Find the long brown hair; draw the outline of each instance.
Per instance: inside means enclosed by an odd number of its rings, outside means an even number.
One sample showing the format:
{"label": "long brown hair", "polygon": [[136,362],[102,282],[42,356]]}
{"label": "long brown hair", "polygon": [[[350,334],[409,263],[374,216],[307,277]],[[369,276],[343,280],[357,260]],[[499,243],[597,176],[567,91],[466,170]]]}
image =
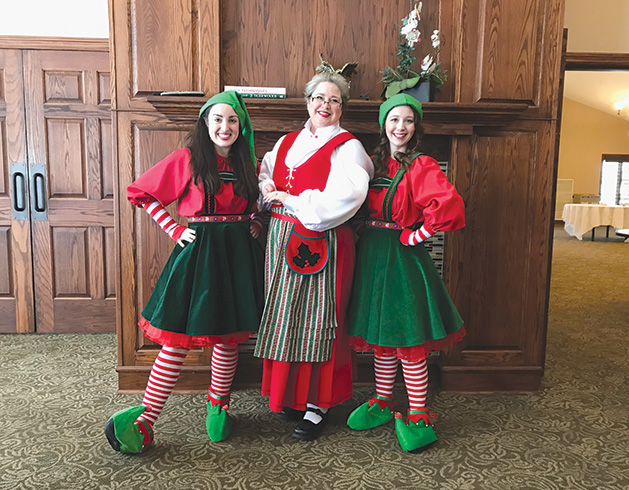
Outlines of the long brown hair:
{"label": "long brown hair", "polygon": [[397,152],[392,156],[390,152],[390,143],[385,131],[386,123],[386,119],[381,129],[379,142],[374,151],[372,160],[374,165],[375,172],[374,177],[382,176],[386,176],[387,172],[387,163],[390,156],[391,156],[400,163],[402,167],[408,169],[416,156],[419,152],[424,131],[421,122],[421,118],[415,109],[411,105],[407,106],[412,110],[414,116],[415,128],[413,135],[407,144],[405,152]]}
{"label": "long brown hair", "polygon": [[[202,182],[209,193],[214,195],[218,192],[221,185],[217,164],[217,158],[214,144],[210,139],[204,113],[197,122],[194,128],[188,136],[187,145],[191,153],[191,159],[190,163],[194,182],[198,184]],[[233,171],[236,178],[234,186],[236,193],[246,199],[249,203],[253,203],[258,198],[259,192],[256,171],[254,164],[251,160],[249,147],[240,133],[230,149],[228,158],[229,164]]]}

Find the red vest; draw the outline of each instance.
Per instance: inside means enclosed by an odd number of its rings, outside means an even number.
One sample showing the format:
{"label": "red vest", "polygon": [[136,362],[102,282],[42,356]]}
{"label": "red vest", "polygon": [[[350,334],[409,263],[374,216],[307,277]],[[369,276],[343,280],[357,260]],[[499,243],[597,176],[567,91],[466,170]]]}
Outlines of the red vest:
{"label": "red vest", "polygon": [[285,165],[286,154],[292,146],[300,131],[286,134],[279,148],[273,173],[273,180],[278,191],[284,191],[292,195],[300,195],[304,190],[313,189],[323,190],[327,182],[331,166],[331,154],[340,145],[356,137],[346,131],[335,136],[319,149],[305,162],[298,167],[291,170]]}

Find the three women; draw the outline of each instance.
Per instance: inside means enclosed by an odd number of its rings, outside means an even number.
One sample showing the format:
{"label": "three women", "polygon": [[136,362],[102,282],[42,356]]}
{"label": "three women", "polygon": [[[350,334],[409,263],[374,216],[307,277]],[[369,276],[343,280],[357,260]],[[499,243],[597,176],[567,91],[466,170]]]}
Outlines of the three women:
{"label": "three women", "polygon": [[[306,85],[305,96],[309,118],[303,130],[283,136],[262,161],[258,184],[265,204],[272,206],[264,275],[267,296],[254,355],[264,358],[262,393],[268,397],[271,410],[299,423],[292,434],[298,440],[315,440],[325,427],[328,409],[352,397],[352,365],[345,323],[355,262],[353,234],[346,224],[367,198],[369,217],[361,242],[350,310],[351,347],[359,351],[375,351],[376,396],[349,415],[348,426],[360,430],[382,425],[393,418],[392,391],[398,364],[401,359],[410,405],[406,421],[399,413],[395,428],[403,450],[417,450],[436,440],[425,402],[427,382],[426,356],[464,337],[463,323],[421,242],[439,231],[452,231],[464,226],[463,202],[434,160],[418,152],[421,139],[421,104],[407,95],[394,96],[380,106],[381,140],[373,158],[377,173],[359,141],[338,125],[349,96],[348,82],[338,73],[322,72]],[[237,344],[257,329],[260,300],[259,253],[243,225],[257,196],[251,127],[244,105],[238,94],[226,92],[211,98],[203,107],[189,148],[175,152],[129,186],[130,202],[145,207],[170,236],[186,247],[175,249],[139,322],[146,336],[164,346],[154,366],[142,406],[119,412],[108,421],[106,432],[112,447],[123,452],[139,452],[152,441],[152,426],[175,383],[185,355],[190,348],[213,345],[212,378],[208,398],[207,432],[214,442],[228,437],[232,424],[226,411],[237,358]],[[162,207],[179,198],[179,213],[190,218],[191,228],[178,226]],[[172,313],[181,302],[189,306],[191,316]]]}

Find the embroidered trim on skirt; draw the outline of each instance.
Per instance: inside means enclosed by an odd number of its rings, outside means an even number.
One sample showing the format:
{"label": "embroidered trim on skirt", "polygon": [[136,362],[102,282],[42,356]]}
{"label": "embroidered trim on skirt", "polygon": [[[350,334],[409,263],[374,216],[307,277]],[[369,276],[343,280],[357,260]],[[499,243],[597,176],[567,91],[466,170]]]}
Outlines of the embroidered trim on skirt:
{"label": "embroidered trim on skirt", "polygon": [[182,247],[176,245],[159,278],[144,310],[139,324],[147,338],[162,345],[190,348],[210,346],[217,343],[234,343],[247,340],[252,332],[257,331],[263,304],[263,248],[250,235],[248,221],[235,222],[214,222],[188,223],[196,232],[196,239]]}

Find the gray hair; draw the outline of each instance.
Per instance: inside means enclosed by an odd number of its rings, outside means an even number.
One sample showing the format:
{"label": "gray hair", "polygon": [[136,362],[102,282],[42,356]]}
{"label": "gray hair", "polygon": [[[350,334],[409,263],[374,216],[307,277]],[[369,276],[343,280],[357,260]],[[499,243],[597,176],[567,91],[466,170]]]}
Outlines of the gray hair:
{"label": "gray hair", "polygon": [[341,95],[343,105],[345,106],[348,102],[350,98],[349,93],[349,83],[347,79],[340,74],[335,72],[321,72],[323,73],[318,73],[305,85],[304,95],[305,99],[310,98],[319,84],[326,82],[334,83],[339,88]]}

